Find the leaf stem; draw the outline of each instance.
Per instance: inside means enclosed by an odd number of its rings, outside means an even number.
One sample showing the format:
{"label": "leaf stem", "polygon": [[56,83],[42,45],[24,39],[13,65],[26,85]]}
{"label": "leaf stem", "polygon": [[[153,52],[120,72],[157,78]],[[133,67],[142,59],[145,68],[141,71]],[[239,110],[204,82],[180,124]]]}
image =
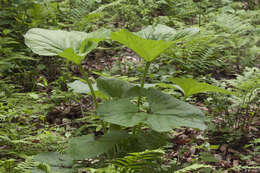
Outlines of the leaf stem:
{"label": "leaf stem", "polygon": [[[144,85],[147,74],[150,66],[151,62],[146,62],[145,68],[141,82],[141,86],[140,86],[142,90],[144,87]],[[139,109],[141,102],[141,98],[143,97],[140,96],[139,95],[137,105]]]}
{"label": "leaf stem", "polygon": [[78,66],[80,71],[83,76],[83,78],[87,83],[90,89],[92,98],[93,98],[94,103],[96,108],[98,108],[98,105],[95,93],[90,79],[89,78],[88,74],[84,71],[82,65],[80,65]]}
{"label": "leaf stem", "polygon": [[[143,75],[140,86],[142,90],[144,87],[144,85],[147,74],[150,66],[151,62],[146,62],[145,69],[143,73]],[[134,135],[138,134],[136,133],[142,128],[140,127],[142,126],[138,125],[134,127],[132,132],[133,132]],[[139,96],[138,99],[137,105],[140,111],[140,107],[141,101],[142,96]]]}
{"label": "leaf stem", "polygon": [[[90,89],[91,93],[96,109],[98,108],[98,103],[97,101],[95,92],[92,85],[91,80],[90,80],[88,75],[83,69],[82,65],[78,65],[80,71],[83,76],[83,78],[87,83]],[[102,121],[102,126],[104,134],[107,132],[106,125],[104,121]]]}

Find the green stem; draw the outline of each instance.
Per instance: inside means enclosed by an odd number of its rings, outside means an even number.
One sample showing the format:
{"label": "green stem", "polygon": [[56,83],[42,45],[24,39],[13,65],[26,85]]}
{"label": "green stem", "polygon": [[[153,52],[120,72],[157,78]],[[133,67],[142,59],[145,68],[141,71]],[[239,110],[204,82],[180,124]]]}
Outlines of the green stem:
{"label": "green stem", "polygon": [[[98,103],[97,101],[95,92],[92,85],[91,80],[90,80],[88,75],[83,69],[82,65],[80,65],[78,66],[81,73],[82,74],[84,79],[87,83],[90,89],[91,93],[96,109],[98,108]],[[106,125],[104,121],[102,121],[102,126],[104,134],[105,133],[107,132],[106,127]]]}
{"label": "green stem", "polygon": [[[146,62],[145,68],[141,82],[140,86],[142,90],[144,87],[144,85],[147,74],[150,66],[151,62]],[[135,126],[133,130],[133,134],[136,135],[137,131],[138,131],[142,128],[140,127],[142,126],[139,125]],[[137,105],[140,110],[140,108],[142,96],[139,96],[138,99]]]}
{"label": "green stem", "polygon": [[88,74],[84,71],[82,65],[79,65],[79,69],[81,73],[82,74],[84,79],[87,83],[90,89],[93,100],[96,108],[98,108],[98,105],[95,93],[90,79],[89,78]]}
{"label": "green stem", "polygon": [[[141,86],[140,86],[142,90],[144,87],[144,85],[147,74],[150,66],[151,62],[147,62],[145,68],[141,82]],[[142,97],[140,95],[138,98],[138,103],[137,101],[138,108],[140,108],[141,100]]]}

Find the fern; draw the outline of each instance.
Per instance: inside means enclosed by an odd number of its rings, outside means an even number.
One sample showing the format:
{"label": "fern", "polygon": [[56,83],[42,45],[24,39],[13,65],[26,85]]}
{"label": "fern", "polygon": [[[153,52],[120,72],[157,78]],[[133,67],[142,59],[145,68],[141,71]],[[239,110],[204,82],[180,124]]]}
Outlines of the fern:
{"label": "fern", "polygon": [[98,169],[90,168],[83,169],[80,171],[86,171],[90,173],[122,173],[120,172],[125,173],[133,173],[135,172],[131,170],[127,170],[122,168],[117,168],[113,165],[110,165],[104,168],[100,168]]}
{"label": "fern", "polygon": [[37,166],[37,163],[34,161],[33,161],[32,157],[27,157],[25,161],[18,164],[14,169],[15,172],[18,173],[30,173],[30,170],[36,166]]}
{"label": "fern", "polygon": [[112,164],[119,168],[122,168],[126,170],[131,170],[140,172],[148,172],[158,167],[158,162],[160,162],[162,156],[164,155],[164,151],[160,150],[145,150],[147,151],[135,153],[131,153],[127,156],[123,158],[117,159],[113,161],[112,160]]}
{"label": "fern", "polygon": [[203,73],[216,66],[221,67],[225,65],[221,59],[217,59],[216,56],[220,51],[222,47],[223,46],[216,45],[216,37],[210,35],[206,35],[199,34],[201,35],[197,35],[186,38],[181,45],[175,49],[172,49],[169,55],[174,54],[176,58],[172,60],[174,64],[179,64],[179,68],[185,71],[194,71],[198,72]]}
{"label": "fern", "polygon": [[217,15],[215,23],[213,23],[213,25],[224,32],[232,34],[235,34],[240,35],[245,34],[253,30],[253,26],[250,24],[248,20],[244,20],[242,19],[238,16],[233,15],[224,13]]}
{"label": "fern", "polygon": [[121,5],[119,4],[123,2],[126,0],[118,0],[116,1],[115,1],[111,3],[100,6],[97,10],[96,10],[91,13],[95,13],[100,12],[106,9],[106,8],[113,7],[119,5]]}
{"label": "fern", "polygon": [[259,101],[260,93],[260,69],[255,67],[256,68],[246,68],[242,75],[237,75],[237,79],[227,80],[227,82],[235,87],[236,87],[240,97],[238,97],[234,98],[234,102],[238,104],[243,104],[245,105],[251,103],[256,103],[256,105]]}
{"label": "fern", "polygon": [[243,20],[251,21],[249,22],[253,25],[259,25],[260,23],[260,10],[251,10],[253,11],[249,10],[247,11],[243,10],[241,10],[237,12],[238,16]]}
{"label": "fern", "polygon": [[70,6],[70,9],[69,14],[67,14],[71,22],[72,21],[80,21],[83,17],[100,13],[104,11],[106,9],[110,7],[112,7],[117,5],[126,0],[119,0],[109,3],[100,5],[100,1],[96,0],[91,0],[93,1],[87,0],[79,0],[81,1],[77,1],[73,2]]}
{"label": "fern", "polygon": [[143,152],[132,153],[128,154],[128,156],[111,161],[108,167],[96,169],[90,168],[84,169],[86,170],[95,173],[115,173],[122,172],[127,173],[144,172],[142,173],[148,172],[146,173],[155,172],[160,172],[162,171],[160,167],[161,167],[162,156],[165,154],[163,150],[158,149],[156,150],[147,150]]}
{"label": "fern", "polygon": [[69,10],[67,15],[71,21],[76,21],[74,20],[78,21],[85,15],[90,13],[90,12],[96,8],[96,1],[94,0],[95,1],[83,0],[80,0],[76,1],[73,2],[73,0],[69,5],[70,10]]}

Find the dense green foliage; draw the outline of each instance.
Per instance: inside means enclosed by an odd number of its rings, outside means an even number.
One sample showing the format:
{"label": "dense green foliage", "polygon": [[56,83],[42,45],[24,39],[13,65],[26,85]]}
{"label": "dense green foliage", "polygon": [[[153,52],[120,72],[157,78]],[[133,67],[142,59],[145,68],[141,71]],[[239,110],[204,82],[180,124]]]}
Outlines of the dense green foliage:
{"label": "dense green foliage", "polygon": [[260,109],[260,2],[255,0],[125,0],[1,0],[0,4],[0,151],[0,173],[32,173],[117,172],[157,172],[161,173],[210,172],[235,172],[248,171],[259,172],[260,156]]}

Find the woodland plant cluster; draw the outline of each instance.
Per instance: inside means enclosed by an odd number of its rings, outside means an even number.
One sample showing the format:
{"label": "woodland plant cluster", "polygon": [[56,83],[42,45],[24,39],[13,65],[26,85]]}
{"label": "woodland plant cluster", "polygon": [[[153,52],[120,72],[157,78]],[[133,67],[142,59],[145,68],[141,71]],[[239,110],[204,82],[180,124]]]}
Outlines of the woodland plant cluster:
{"label": "woodland plant cluster", "polygon": [[255,0],[111,0],[1,0],[0,4],[0,160],[0,173],[41,173],[130,172],[170,172],[182,173],[189,172],[260,172],[260,166],[260,44],[260,2]]}

